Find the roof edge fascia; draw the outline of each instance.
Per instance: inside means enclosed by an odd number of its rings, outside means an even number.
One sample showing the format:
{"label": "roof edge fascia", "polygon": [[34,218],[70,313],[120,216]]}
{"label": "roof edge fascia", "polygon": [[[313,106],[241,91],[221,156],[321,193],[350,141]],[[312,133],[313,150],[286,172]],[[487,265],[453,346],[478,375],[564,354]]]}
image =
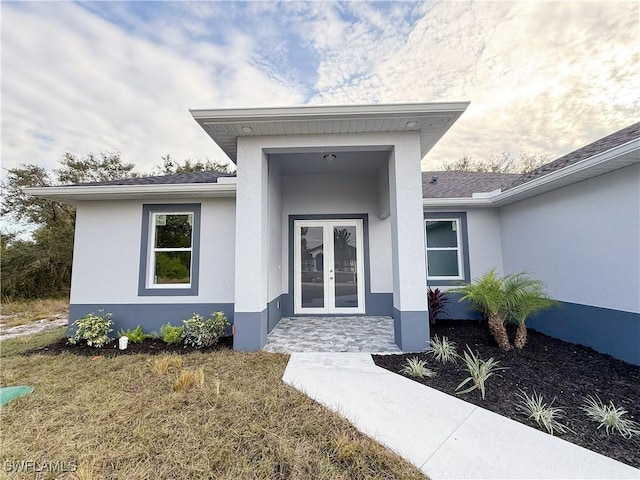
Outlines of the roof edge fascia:
{"label": "roof edge fascia", "polygon": [[180,184],[157,184],[135,185],[99,185],[77,186],[33,187],[23,189],[29,195],[57,201],[68,201],[72,199],[79,201],[85,199],[89,200],[96,197],[109,196],[109,199],[117,200],[121,197],[132,198],[144,198],[150,195],[166,194],[171,195],[184,195],[193,194],[199,196],[235,196],[236,188],[236,183],[226,183],[222,184],[212,183],[184,183]]}
{"label": "roof edge fascia", "polygon": [[207,109],[193,109],[189,110],[194,119],[201,121],[230,122],[245,120],[279,121],[286,119],[298,119],[302,120],[335,118],[346,117],[392,115],[423,115],[433,113],[463,113],[471,102],[440,102],[418,103],[379,104],[365,105],[314,105],[279,107]]}
{"label": "roof edge fascia", "polygon": [[[621,156],[640,150],[640,139],[635,139],[568,166],[507,190],[499,192],[492,196],[486,197],[430,198],[423,198],[423,207],[437,208],[442,207],[499,207],[546,192],[545,188],[583,172],[612,161]],[[565,184],[558,187],[569,185]]]}

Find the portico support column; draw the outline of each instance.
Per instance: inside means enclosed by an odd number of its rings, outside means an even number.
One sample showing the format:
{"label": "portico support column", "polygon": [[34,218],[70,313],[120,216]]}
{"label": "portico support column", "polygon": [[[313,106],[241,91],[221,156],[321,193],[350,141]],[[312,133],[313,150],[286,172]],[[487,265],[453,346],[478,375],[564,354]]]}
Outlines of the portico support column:
{"label": "portico support column", "polygon": [[266,344],[268,322],[267,311],[267,263],[268,241],[267,221],[268,203],[268,178],[267,157],[258,142],[260,138],[238,138],[238,158],[236,204],[236,232],[235,273],[234,350],[257,351]]}
{"label": "portico support column", "polygon": [[402,351],[424,351],[429,345],[429,328],[426,283],[426,258],[423,221],[422,190],[420,162],[421,160],[419,138],[417,134],[407,134],[404,140],[397,143],[389,158],[389,172],[393,273],[393,309],[395,342]]}

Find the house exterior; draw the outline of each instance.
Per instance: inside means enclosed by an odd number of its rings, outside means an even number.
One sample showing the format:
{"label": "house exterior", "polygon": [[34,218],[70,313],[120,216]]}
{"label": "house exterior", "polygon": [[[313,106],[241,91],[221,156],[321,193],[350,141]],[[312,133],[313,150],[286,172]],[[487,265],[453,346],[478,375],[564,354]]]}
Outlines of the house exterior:
{"label": "house exterior", "polygon": [[[265,344],[267,334],[283,316],[324,315],[392,315],[396,342],[404,352],[426,349],[429,335],[426,287],[446,289],[495,268],[501,274],[526,270],[541,280],[564,307],[532,319],[532,327],[569,341],[582,343],[640,365],[640,123],[632,126],[561,158],[528,175],[457,172],[420,172],[420,161],[466,109],[467,102],[351,106],[325,106],[191,111],[195,120],[237,165],[236,177],[204,172],[29,190],[32,194],[78,206],[71,294],[70,321],[102,308],[113,313],[118,328],[132,328],[139,324],[150,331],[199,313],[223,310],[234,324],[234,349],[258,350]],[[475,314],[463,303],[450,305],[452,318],[474,318]]]}

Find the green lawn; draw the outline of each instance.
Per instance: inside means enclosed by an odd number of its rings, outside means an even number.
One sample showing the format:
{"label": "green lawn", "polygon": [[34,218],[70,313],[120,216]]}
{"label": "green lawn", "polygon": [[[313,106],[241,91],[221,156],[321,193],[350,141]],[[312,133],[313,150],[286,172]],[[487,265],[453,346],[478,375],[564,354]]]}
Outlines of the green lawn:
{"label": "green lawn", "polygon": [[[66,353],[56,356],[24,355],[25,351],[61,338],[63,329],[54,332],[0,342],[1,368],[1,385],[31,385],[36,391],[2,408],[2,463],[34,460],[40,467],[46,462],[63,462],[65,466],[75,465],[77,470],[67,477],[42,473],[40,478],[123,479],[424,479],[418,470],[397,456],[360,433],[345,420],[280,381],[288,356],[281,354],[222,351],[208,354],[192,353],[179,356],[177,361],[169,362],[161,356],[137,355],[91,358]],[[174,381],[183,372],[197,372],[201,369],[204,374],[204,383],[174,392]],[[32,472],[10,474],[10,478],[35,478]]]}

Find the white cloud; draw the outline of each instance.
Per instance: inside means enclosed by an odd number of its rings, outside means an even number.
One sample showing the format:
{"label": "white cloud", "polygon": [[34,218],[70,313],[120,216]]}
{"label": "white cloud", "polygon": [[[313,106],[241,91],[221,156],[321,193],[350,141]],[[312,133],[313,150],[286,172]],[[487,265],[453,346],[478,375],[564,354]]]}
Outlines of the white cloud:
{"label": "white cloud", "polygon": [[[346,79],[340,82],[337,74],[313,100],[326,103],[428,101],[471,100],[471,106],[458,122],[428,156],[424,166],[431,169],[468,154],[481,159],[492,153],[508,151],[515,155],[521,152],[558,156],[634,122],[639,110],[638,67],[640,53],[638,7],[637,2],[516,2],[441,2],[430,6],[405,40],[400,31],[379,37],[372,54],[370,39],[347,43],[351,57],[324,56],[324,69],[338,73],[351,65],[370,65],[360,70],[366,74],[356,82]],[[368,26],[370,32],[380,27]]]}
{"label": "white cloud", "polygon": [[251,63],[255,42],[245,35],[236,35],[229,44],[222,46],[201,42],[184,49],[184,37],[178,33],[171,35],[173,47],[130,34],[75,4],[39,4],[3,5],[2,52],[2,159],[4,168],[10,168],[21,162],[38,163],[54,169],[57,159],[66,151],[82,154],[103,151],[121,151],[124,159],[146,170],[160,163],[160,157],[168,152],[177,159],[200,156],[221,159],[225,156],[191,118],[188,109],[247,105],[296,104],[304,100],[299,88],[271,77]]}
{"label": "white cloud", "polygon": [[82,5],[66,3],[4,3],[2,14],[2,161],[5,168],[24,162],[36,162],[52,168],[65,150],[80,153],[121,150],[123,158],[147,170],[160,162],[160,157],[168,152],[175,158],[200,157],[223,158],[223,154],[191,118],[187,108],[266,106],[308,103],[358,103],[471,100],[470,108],[427,157],[424,167],[433,168],[468,154],[479,158],[502,151],[560,155],[635,121],[639,110],[640,21],[637,2],[440,2],[371,3],[235,2],[153,3],[98,2]]}

